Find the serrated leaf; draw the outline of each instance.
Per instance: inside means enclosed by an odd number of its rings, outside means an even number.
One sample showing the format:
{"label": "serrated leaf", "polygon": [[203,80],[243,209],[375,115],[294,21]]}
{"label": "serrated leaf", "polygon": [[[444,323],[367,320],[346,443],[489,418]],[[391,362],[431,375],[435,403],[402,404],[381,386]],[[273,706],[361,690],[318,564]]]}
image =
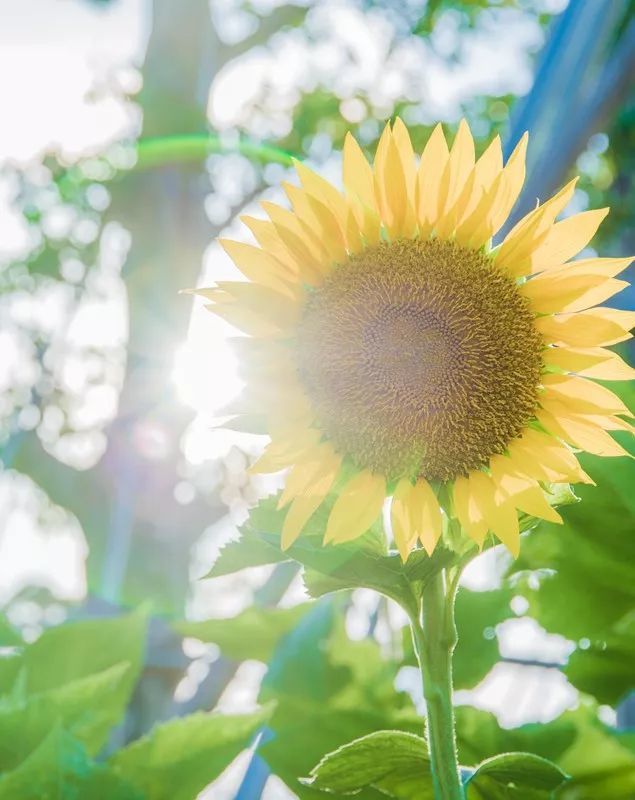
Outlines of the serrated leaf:
{"label": "serrated leaf", "polygon": [[26,646],[20,655],[0,662],[0,686],[9,688],[22,670],[25,674],[25,691],[28,695],[35,694],[59,687],[68,682],[87,677],[123,662],[130,664],[130,669],[122,686],[119,704],[123,710],[140,670],[145,643],[146,618],[142,613],[133,613],[109,619],[95,619],[70,622],[47,630],[33,643]]}
{"label": "serrated leaf", "polygon": [[431,768],[424,738],[401,731],[378,731],[349,743],[326,755],[311,772],[313,786],[339,795],[356,793],[360,790],[369,787],[378,789],[391,797],[403,800],[434,800]]}
{"label": "serrated leaf", "polygon": [[350,543],[324,546],[322,541],[330,508],[327,502],[313,515],[301,537],[286,552],[280,549],[280,534],[286,511],[277,509],[277,498],[268,498],[252,510],[249,521],[242,527],[242,539],[225,548],[209,574],[210,577],[226,574],[238,567],[293,559],[305,566],[305,583],[311,596],[318,597],[331,592],[361,587],[369,588],[382,593],[398,602],[412,614],[417,613],[417,601],[412,589],[419,593],[423,582],[454,561],[455,555],[439,546],[431,559],[422,551],[413,552],[404,566],[398,555],[388,555],[381,526],[378,522],[367,534]]}
{"label": "serrated leaf", "polygon": [[228,575],[250,567],[263,566],[291,560],[289,555],[256,536],[251,536],[243,531],[240,538],[229,542],[221,548],[219,555],[212,567],[203,578],[213,578]]}
{"label": "serrated leaf", "polygon": [[267,662],[280,639],[291,630],[310,608],[312,604],[302,604],[288,609],[251,607],[235,617],[223,619],[212,619],[195,622],[184,622],[174,623],[173,627],[182,635],[197,638],[202,641],[215,643],[227,657],[237,660],[253,659]]}
{"label": "serrated leaf", "polygon": [[19,699],[6,698],[0,706],[0,770],[13,769],[43,741],[48,732],[57,726],[61,726],[83,745],[90,755],[95,755],[105,743],[111,729],[119,720],[123,712],[120,701],[122,683],[126,682],[130,664],[124,663],[90,676],[66,683],[60,687]]}
{"label": "serrated leaf", "polygon": [[[385,656],[374,640],[351,641],[346,634],[337,597],[320,600],[288,636],[283,638],[275,652],[261,688],[261,700],[276,700],[276,709],[270,724],[272,738],[259,746],[259,751],[271,768],[303,800],[320,796],[318,790],[298,783],[298,777],[307,775],[324,754],[353,739],[387,728],[401,729],[412,732],[420,731],[422,723],[407,693],[395,691],[394,684],[399,665]],[[376,789],[368,788],[358,795],[359,800],[369,800],[382,797]]]}
{"label": "serrated leaf", "polygon": [[522,748],[557,764],[560,769],[573,777],[555,792],[559,800],[630,800],[635,788],[635,742],[630,742],[628,736],[601,724],[594,707],[584,704],[574,711],[566,712],[552,722],[545,724],[532,723],[516,729],[502,729],[492,714],[466,706],[456,707],[457,725],[457,739],[461,761],[467,763],[497,755],[501,750]]}
{"label": "serrated leaf", "polygon": [[3,774],[0,778],[0,800],[68,800],[144,800],[143,794],[135,787],[105,766],[91,761],[80,743],[59,727],[54,727],[35,750],[16,768]]}
{"label": "serrated leaf", "polygon": [[550,761],[530,753],[505,753],[482,762],[468,778],[466,782],[466,800],[548,800],[556,789],[566,781],[568,776],[560,768]]}
{"label": "serrated leaf", "polygon": [[0,660],[0,685],[8,690],[2,705],[9,715],[5,723],[11,726],[11,703],[21,702],[25,705],[15,736],[16,749],[0,750],[0,761],[15,759],[16,750],[24,755],[24,748],[37,745],[46,731],[42,729],[42,721],[48,721],[48,729],[59,720],[75,732],[85,743],[91,753],[96,752],[104,743],[109,731],[122,717],[140,672],[145,644],[146,618],[140,612],[114,618],[76,621],[46,630],[35,642],[26,646],[17,657]]}
{"label": "serrated leaf", "polygon": [[254,736],[270,717],[273,709],[269,705],[249,714],[233,715],[199,712],[180,719],[172,720],[156,727],[148,734],[114,754],[108,761],[109,766],[119,775],[142,790],[146,800],[191,800],[221,773],[243,749],[249,745]]}

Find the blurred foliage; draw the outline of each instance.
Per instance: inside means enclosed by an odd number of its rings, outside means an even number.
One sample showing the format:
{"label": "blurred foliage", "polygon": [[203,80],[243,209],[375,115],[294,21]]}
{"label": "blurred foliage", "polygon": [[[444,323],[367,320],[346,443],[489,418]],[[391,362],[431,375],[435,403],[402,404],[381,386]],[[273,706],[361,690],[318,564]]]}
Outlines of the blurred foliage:
{"label": "blurred foliage", "polygon": [[78,798],[112,800],[190,800],[225,768],[269,718],[272,709],[263,708],[250,714],[228,716],[201,712],[159,725],[147,736],[102,757],[112,728],[122,721],[140,672],[147,622],[141,613],[111,619],[72,622],[47,631],[33,644],[16,644],[13,654],[0,661],[3,692],[0,701],[0,798],[27,800]]}

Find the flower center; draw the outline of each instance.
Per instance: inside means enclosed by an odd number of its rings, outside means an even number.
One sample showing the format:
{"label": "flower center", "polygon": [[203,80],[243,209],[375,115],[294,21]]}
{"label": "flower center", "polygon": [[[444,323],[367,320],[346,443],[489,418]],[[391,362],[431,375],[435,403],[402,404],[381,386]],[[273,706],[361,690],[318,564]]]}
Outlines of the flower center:
{"label": "flower center", "polygon": [[310,294],[301,317],[296,340],[299,376],[314,408],[318,424],[340,453],[348,455],[358,467],[382,473],[391,478],[423,476],[430,480],[448,481],[485,465],[494,454],[503,452],[511,439],[517,436],[535,413],[542,362],[542,342],[526,300],[518,293],[514,281],[500,271],[486,255],[441,240],[402,240],[369,248],[334,269],[323,285]]}

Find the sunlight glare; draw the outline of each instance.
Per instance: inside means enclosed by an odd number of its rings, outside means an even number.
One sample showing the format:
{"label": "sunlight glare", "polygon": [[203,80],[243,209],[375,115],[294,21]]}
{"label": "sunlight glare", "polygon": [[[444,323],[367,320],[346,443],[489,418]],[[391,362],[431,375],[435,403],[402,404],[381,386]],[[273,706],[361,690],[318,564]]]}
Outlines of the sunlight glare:
{"label": "sunlight glare", "polygon": [[244,383],[238,377],[237,361],[225,334],[218,326],[209,324],[215,320],[201,308],[194,310],[194,316],[188,339],[176,352],[174,369],[172,375],[180,400],[198,412],[206,416],[212,416],[217,413],[238,394]]}

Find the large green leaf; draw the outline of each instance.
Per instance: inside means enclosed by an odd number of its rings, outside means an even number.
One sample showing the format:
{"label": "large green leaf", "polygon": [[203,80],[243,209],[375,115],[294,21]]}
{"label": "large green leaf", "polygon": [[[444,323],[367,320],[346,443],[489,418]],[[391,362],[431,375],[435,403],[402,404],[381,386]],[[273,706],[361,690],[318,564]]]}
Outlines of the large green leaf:
{"label": "large green leaf", "polygon": [[310,607],[308,603],[286,609],[251,607],[235,617],[224,619],[213,619],[197,622],[180,622],[173,625],[181,635],[197,638],[202,641],[216,643],[227,657],[238,660],[255,659],[265,662],[269,660],[278,641],[293,628]]}
{"label": "large green leaf", "polygon": [[[571,682],[582,691],[592,693],[600,702],[614,704],[631,689],[635,688],[635,672],[632,668],[635,638],[624,622],[635,605],[635,538],[632,534],[635,505],[632,462],[626,459],[588,457],[582,459],[585,468],[597,482],[597,487],[579,486],[581,503],[563,510],[564,526],[542,524],[523,544],[520,558],[514,565],[515,590],[524,594],[529,602],[529,611],[548,631],[559,633],[580,643],[565,671]],[[526,570],[536,571],[529,575]]]}
{"label": "large green leaf", "polygon": [[556,789],[567,779],[567,775],[551,761],[530,753],[505,753],[482,762],[466,781],[466,800],[548,800]]}
{"label": "large green leaf", "polygon": [[80,744],[61,728],[54,727],[31,755],[11,771],[5,772],[0,778],[0,800],[145,800],[143,795],[137,788],[105,766],[92,762]]}
{"label": "large green leaf", "polygon": [[91,755],[95,755],[106,741],[110,730],[119,720],[122,714],[121,701],[121,686],[128,681],[129,664],[123,663],[98,673],[69,682],[57,688],[31,695],[25,698],[5,698],[0,707],[0,770],[9,770],[14,768],[36,748],[53,728],[60,726],[72,734],[86,749]]}
{"label": "large green leaf", "polygon": [[601,723],[593,707],[582,705],[573,712],[567,712],[549,724],[531,724],[508,730],[501,729],[493,715],[465,706],[457,708],[457,738],[461,763],[473,763],[478,760],[492,758],[506,750],[523,750],[550,760],[572,778],[555,792],[559,800],[630,800],[635,794],[635,742]]}
{"label": "large green leaf", "polygon": [[616,706],[635,686],[635,636],[620,632],[608,634],[605,640],[591,643],[588,647],[577,649],[571,656],[566,668],[566,677],[581,691],[592,695],[601,703]]}
{"label": "large green leaf", "polygon": [[[382,729],[398,729],[414,732],[421,732],[422,724],[407,694],[395,692],[394,681],[399,665],[384,655],[374,640],[352,641],[346,636],[336,598],[325,598],[316,604],[291,633],[282,639],[275,652],[261,690],[262,700],[276,700],[276,709],[270,724],[271,738],[260,746],[259,750],[274,772],[284,780],[298,796],[304,799],[321,796],[317,790],[299,783],[299,778],[306,777],[325,754],[350,741]],[[381,796],[376,789],[366,788],[357,796],[368,800]]]}
{"label": "large green leaf", "polygon": [[122,712],[140,671],[145,643],[146,619],[142,613],[133,613],[110,619],[95,619],[72,622],[48,629],[33,643],[25,647],[19,656],[0,661],[0,686],[10,688],[21,674],[25,696],[35,694],[59,687],[71,681],[84,678],[123,662],[130,665],[116,702]]}
{"label": "large green leaf", "polygon": [[254,736],[271,716],[272,707],[263,707],[252,713],[240,715],[229,715],[199,712],[183,718],[170,721],[156,727],[147,735],[114,754],[109,760],[109,766],[121,777],[142,789],[146,800],[191,800],[221,773],[241,751],[247,747]]}
{"label": "large green leaf", "polygon": [[312,785],[338,795],[358,792],[367,787],[373,787],[392,797],[402,800],[434,800],[431,769],[425,740],[421,737],[401,731],[378,731],[347,744],[326,755],[312,771]]}

